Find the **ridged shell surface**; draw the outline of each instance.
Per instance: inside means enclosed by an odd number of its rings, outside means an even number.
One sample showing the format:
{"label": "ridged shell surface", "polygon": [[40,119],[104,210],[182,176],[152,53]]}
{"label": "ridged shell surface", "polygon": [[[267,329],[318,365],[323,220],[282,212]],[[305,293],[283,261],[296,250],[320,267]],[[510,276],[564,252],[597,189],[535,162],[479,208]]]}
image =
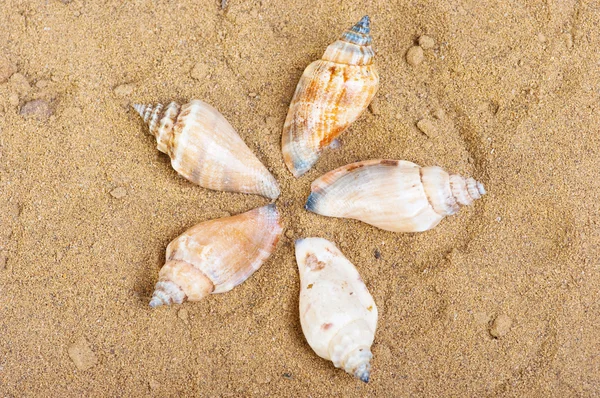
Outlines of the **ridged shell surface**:
{"label": "ridged shell surface", "polygon": [[203,222],[191,228],[171,242],[167,247],[165,264],[159,272],[159,278],[150,305],[151,307],[199,300],[211,293],[221,293],[226,292],[243,282],[255,272],[272,253],[282,233],[278,211],[273,203],[238,215]]}
{"label": "ridged shell surface", "polygon": [[328,46],[321,60],[315,61],[308,66],[301,77],[291,102],[282,135],[282,151],[285,163],[292,174],[297,177],[308,171],[318,159],[323,149],[328,146],[362,114],[374,97],[379,85],[379,77],[373,62],[374,51],[371,46],[369,19],[366,15],[355,25],[344,33],[340,39]]}
{"label": "ridged shell surface", "polygon": [[318,356],[333,362],[335,366],[368,383],[370,375],[372,354],[370,348],[373,342],[377,323],[377,308],[373,299],[355,267],[332,242],[318,237],[296,240],[295,249],[301,284],[300,291],[299,310],[302,329],[308,343]]}
{"label": "ridged shell surface", "polygon": [[133,106],[148,125],[151,134],[156,137],[158,150],[170,156],[172,167],[186,179],[203,187],[215,190],[258,194],[273,199],[277,198],[280,192],[276,180],[245,144],[231,125],[215,108],[200,100],[193,100],[182,106],[172,102],[165,108],[161,103],[155,106],[137,104]]}
{"label": "ridged shell surface", "polygon": [[397,232],[419,232],[433,228],[446,216],[456,213],[461,205],[469,205],[486,193],[483,185],[471,178],[467,178],[457,175],[450,175],[438,167],[421,167],[411,162],[399,160],[382,160],[378,159],[354,163],[341,167],[322,176],[312,183],[310,195],[305,206],[307,210],[326,216],[356,219],[386,230]]}

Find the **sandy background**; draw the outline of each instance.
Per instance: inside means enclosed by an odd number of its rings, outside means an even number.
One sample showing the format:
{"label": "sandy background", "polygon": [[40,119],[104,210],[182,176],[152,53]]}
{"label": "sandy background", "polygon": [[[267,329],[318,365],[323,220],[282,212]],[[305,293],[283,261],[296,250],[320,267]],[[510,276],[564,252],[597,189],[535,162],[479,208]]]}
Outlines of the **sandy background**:
{"label": "sandy background", "polygon": [[[231,1],[223,12],[218,1],[0,1],[0,70],[10,79],[0,83],[0,396],[380,396],[523,396],[600,397],[600,215],[600,115],[600,2],[591,0],[517,1]],[[259,196],[214,192],[194,186],[175,174],[129,103],[183,100],[200,98],[216,106],[278,179],[283,193],[277,202],[288,230],[270,260],[248,281],[231,292],[181,306],[151,310],[147,305],[168,243],[187,228],[201,221],[249,210],[268,202]],[[325,218],[302,210],[312,180],[337,166],[370,158],[404,159],[475,177],[485,184],[489,195],[424,234],[393,234],[356,221]],[[382,83],[374,106],[342,138],[341,148],[327,152],[309,173],[296,181],[285,168],[280,151],[280,134],[289,103],[302,70],[348,27],[369,13]],[[292,240],[315,235],[334,240],[362,274],[379,307],[380,317],[375,341],[372,381],[366,386],[315,355],[304,340],[298,318],[298,280]],[[422,33],[436,39],[419,66],[411,67],[404,56]],[[498,340],[490,335],[491,324],[502,314],[513,322]],[[37,98],[50,106],[31,116],[25,104]],[[428,137],[415,126],[424,117],[436,128]]]}

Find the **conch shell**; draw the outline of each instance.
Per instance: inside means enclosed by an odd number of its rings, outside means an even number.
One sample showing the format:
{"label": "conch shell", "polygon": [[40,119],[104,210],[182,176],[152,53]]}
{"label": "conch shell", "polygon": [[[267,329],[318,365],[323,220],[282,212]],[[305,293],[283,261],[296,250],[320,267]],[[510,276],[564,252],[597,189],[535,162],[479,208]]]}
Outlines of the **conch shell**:
{"label": "conch shell", "polygon": [[328,46],[321,60],[311,63],[305,70],[294,93],[283,129],[282,140],[282,149],[284,160],[289,170],[295,177],[299,177],[309,170],[318,159],[322,150],[329,145],[358,118],[368,106],[374,97],[379,85],[379,77],[373,62],[374,52],[371,46],[372,39],[370,35],[369,17],[365,16],[354,26],[342,34],[341,38]]}
{"label": "conch shell", "polygon": [[332,362],[337,367],[365,382],[369,381],[371,367],[370,362],[372,355],[370,348],[373,342],[377,323],[378,311],[373,299],[353,264],[347,259],[333,243],[321,238],[307,238],[296,241],[295,248],[301,283],[300,298],[299,302],[301,326],[308,343],[317,355]]}
{"label": "conch shell", "polygon": [[454,214],[459,210],[459,205],[469,205],[486,193],[483,185],[472,178],[465,178],[459,175],[450,175],[438,167],[421,167],[411,162],[399,160],[369,160],[346,165],[323,175],[311,184],[311,193],[304,207],[308,210],[325,216],[357,219],[382,229],[395,232],[417,232],[429,230],[434,227],[446,216]]}
{"label": "conch shell", "polygon": [[215,108],[200,100],[193,100],[181,106],[172,101],[165,109],[162,104],[150,105],[134,104],[134,108],[149,126],[149,132],[156,137],[158,150],[170,156],[172,167],[186,179],[205,188],[216,190],[258,194],[275,200],[280,193],[276,180],[245,144],[231,125]]}
{"label": "conch shell", "polygon": [[250,277],[272,253],[280,237],[282,230],[277,209],[273,203],[238,215],[204,222],[192,227],[168,245],[166,253],[166,262],[159,273],[159,278],[149,306],[154,308],[161,305],[180,304],[186,301],[197,301],[210,294],[227,292]]}

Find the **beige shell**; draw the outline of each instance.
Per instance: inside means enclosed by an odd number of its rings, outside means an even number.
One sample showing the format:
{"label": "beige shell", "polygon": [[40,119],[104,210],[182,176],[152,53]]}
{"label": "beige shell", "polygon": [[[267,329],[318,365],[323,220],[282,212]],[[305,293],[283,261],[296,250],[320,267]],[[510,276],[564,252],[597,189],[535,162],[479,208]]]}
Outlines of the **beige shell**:
{"label": "beige shell", "polygon": [[255,272],[272,253],[280,237],[282,230],[277,209],[273,203],[238,215],[204,222],[192,227],[168,245],[166,253],[166,262],[159,272],[159,279],[149,306],[154,308],[161,305],[180,304],[186,301],[198,301],[209,294],[226,292],[243,282]]}
{"label": "beige shell", "polygon": [[172,101],[165,109],[161,103],[155,106],[138,104],[133,106],[148,125],[150,133],[156,137],[158,150],[170,156],[172,167],[186,179],[203,187],[215,190],[258,194],[275,200],[280,193],[276,180],[245,144],[231,125],[215,108],[200,100],[193,100],[181,106]]}
{"label": "beige shell", "polygon": [[372,355],[370,348],[373,342],[377,323],[378,310],[373,299],[355,267],[345,257],[333,243],[321,238],[297,239],[295,246],[301,285],[299,306],[301,326],[307,341],[316,354],[325,359],[332,361],[335,366],[360,379],[365,382],[369,381],[371,367],[370,362]]}
{"label": "beige shell", "polygon": [[323,175],[311,184],[311,193],[304,207],[308,210],[325,216],[357,219],[382,229],[397,232],[418,232],[428,230],[434,227],[446,216],[454,214],[459,210],[459,205],[469,205],[486,193],[483,185],[472,178],[467,178],[457,175],[450,175],[438,167],[421,167],[411,162],[398,160],[369,160],[346,165]]}
{"label": "beige shell", "polygon": [[358,118],[368,106],[374,97],[379,85],[379,77],[373,62],[374,52],[371,46],[372,40],[370,34],[369,17],[365,16],[355,25],[344,33],[340,39],[328,46],[321,60],[311,63],[305,70],[294,93],[282,133],[282,151],[285,163],[292,174],[297,177],[308,171],[318,159],[323,149],[328,146]]}

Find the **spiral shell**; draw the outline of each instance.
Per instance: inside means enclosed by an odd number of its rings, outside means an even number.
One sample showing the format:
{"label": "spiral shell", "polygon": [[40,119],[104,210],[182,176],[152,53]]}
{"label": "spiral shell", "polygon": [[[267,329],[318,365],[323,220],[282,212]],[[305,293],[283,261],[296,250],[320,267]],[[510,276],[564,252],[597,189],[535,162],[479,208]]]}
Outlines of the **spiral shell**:
{"label": "spiral shell", "polygon": [[165,109],[161,103],[156,106],[137,104],[133,106],[148,125],[150,133],[156,137],[158,150],[170,156],[172,167],[186,179],[205,188],[216,190],[258,194],[275,200],[280,193],[276,180],[245,144],[231,125],[215,108],[200,100],[193,100],[181,106],[172,101]]}
{"label": "spiral shell", "polygon": [[198,301],[209,294],[226,292],[243,282],[255,272],[272,253],[280,237],[282,230],[277,209],[273,203],[238,215],[204,222],[192,227],[168,245],[166,253],[166,262],[159,272],[159,278],[149,305],[154,308],[161,305],[180,304],[186,301]]}
{"label": "spiral shell", "polygon": [[417,232],[429,230],[434,227],[446,216],[454,214],[459,210],[459,205],[469,205],[486,193],[483,185],[472,178],[467,178],[457,175],[450,175],[438,167],[421,167],[411,162],[399,160],[369,160],[346,165],[323,175],[311,184],[311,193],[304,207],[308,210],[325,216],[357,219],[385,230],[396,232]]}
{"label": "spiral shell", "polygon": [[360,379],[365,382],[369,381],[371,367],[370,362],[372,355],[370,348],[373,342],[377,323],[377,308],[372,297],[353,264],[347,259],[333,243],[321,238],[307,238],[296,241],[295,248],[301,283],[299,308],[302,330],[309,344],[316,354],[325,359],[332,361],[335,366]]}
{"label": "spiral shell", "polygon": [[372,39],[370,35],[369,17],[365,16],[354,26],[342,34],[341,38],[328,46],[321,60],[311,63],[305,70],[294,93],[283,129],[282,140],[282,150],[285,163],[294,176],[299,177],[309,170],[318,159],[322,150],[344,131],[362,114],[374,97],[379,85],[379,77],[373,62],[374,52],[371,46]]}

